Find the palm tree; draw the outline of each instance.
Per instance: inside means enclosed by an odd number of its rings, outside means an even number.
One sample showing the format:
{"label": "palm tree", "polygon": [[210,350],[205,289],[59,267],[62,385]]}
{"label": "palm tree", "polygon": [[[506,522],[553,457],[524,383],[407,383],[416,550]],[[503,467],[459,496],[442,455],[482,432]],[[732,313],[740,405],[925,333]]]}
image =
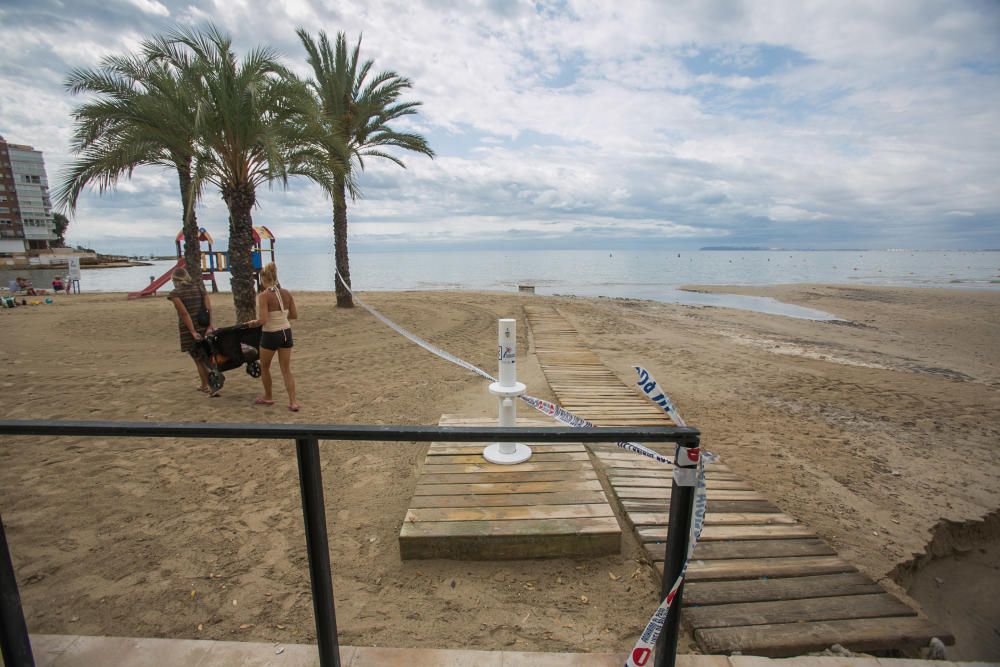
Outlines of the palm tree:
{"label": "palm tree", "polygon": [[336,281],[337,306],[352,307],[353,303],[349,289],[351,285],[347,245],[347,192],[355,202],[360,193],[354,178],[354,165],[364,171],[366,157],[385,158],[405,169],[405,163],[383,149],[394,147],[421,153],[433,158],[434,154],[423,137],[416,133],[398,132],[390,127],[389,123],[404,116],[414,114],[420,102],[398,102],[401,93],[412,86],[410,80],[390,71],[381,72],[366,82],[374,64],[370,59],[359,65],[361,37],[349,56],[345,33],[338,33],[334,50],[324,32],[320,32],[318,45],[305,30],[301,28],[296,31],[307,52],[307,62],[313,68],[314,78],[307,83],[321,109],[320,126],[314,138],[315,158],[309,168],[296,170],[318,181],[333,201],[335,264],[341,278]]}
{"label": "palm tree", "polygon": [[88,185],[95,185],[100,193],[113,189],[122,176],[130,178],[136,166],[159,165],[173,168],[177,171],[182,205],[182,227],[185,241],[184,260],[189,271],[196,280],[201,280],[201,260],[195,204],[199,195],[192,178],[195,150],[194,124],[195,108],[189,67],[172,68],[131,55],[106,57],[97,69],[77,68],[68,75],[65,85],[71,94],[89,93],[95,97],[74,110],[75,129],[70,149],[79,157],[64,175],[55,193],[57,208],[75,210],[79,196]]}
{"label": "palm tree", "polygon": [[300,140],[303,127],[302,115],[309,102],[304,86],[279,63],[277,53],[267,47],[256,47],[238,61],[232,49],[232,40],[212,25],[202,32],[179,30],[159,40],[146,54],[151,59],[179,67],[187,59],[193,60],[197,73],[197,108],[195,130],[200,146],[194,180],[199,187],[206,181],[218,186],[229,211],[229,256],[233,297],[239,321],[255,318],[254,275],[251,256],[252,242],[252,210],[256,203],[256,187],[277,180],[286,183],[289,154]]}

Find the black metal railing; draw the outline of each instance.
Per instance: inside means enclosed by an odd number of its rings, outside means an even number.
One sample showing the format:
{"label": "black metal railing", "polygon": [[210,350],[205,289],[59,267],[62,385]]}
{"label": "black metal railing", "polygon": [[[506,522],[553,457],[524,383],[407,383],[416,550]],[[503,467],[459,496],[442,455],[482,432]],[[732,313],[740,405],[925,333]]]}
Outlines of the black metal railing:
{"label": "black metal railing", "polygon": [[[378,425],[226,424],[140,423],[83,421],[22,421],[0,420],[0,436],[75,436],[290,440],[295,442],[298,465],[320,667],[340,667],[339,651],[318,443],[322,440],[353,441],[529,442],[533,443],[638,441],[651,443],[671,442],[688,447],[698,447],[699,430],[688,427],[602,427],[597,429],[465,427]],[[34,667],[34,661],[8,545],[0,515],[0,648],[5,665],[9,667]],[[693,503],[693,487],[678,487],[674,482],[669,505],[670,517],[662,589],[664,596],[680,572],[687,549],[688,529]],[[675,662],[681,593],[679,589],[658,642],[654,667],[673,667]],[[10,446],[30,446],[38,441],[24,440],[11,444],[8,439],[2,444]]]}

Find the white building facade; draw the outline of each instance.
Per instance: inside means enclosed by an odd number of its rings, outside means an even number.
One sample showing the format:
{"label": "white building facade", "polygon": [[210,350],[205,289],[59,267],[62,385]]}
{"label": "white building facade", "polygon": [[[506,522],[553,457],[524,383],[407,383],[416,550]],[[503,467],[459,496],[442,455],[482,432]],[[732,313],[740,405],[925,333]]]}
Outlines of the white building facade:
{"label": "white building facade", "polygon": [[13,253],[22,253],[28,250],[49,248],[51,243],[57,240],[52,214],[47,177],[42,153],[27,145],[8,144],[0,136],[0,252]]}

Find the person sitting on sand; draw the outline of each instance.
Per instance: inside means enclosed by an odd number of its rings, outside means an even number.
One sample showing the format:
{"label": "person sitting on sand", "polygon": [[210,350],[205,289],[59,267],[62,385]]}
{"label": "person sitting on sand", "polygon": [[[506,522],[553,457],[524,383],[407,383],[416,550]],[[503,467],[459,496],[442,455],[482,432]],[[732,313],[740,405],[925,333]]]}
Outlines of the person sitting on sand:
{"label": "person sitting on sand", "polygon": [[61,277],[56,276],[51,283],[53,291],[56,293],[62,292],[64,287]]}
{"label": "person sitting on sand", "polygon": [[[172,275],[174,288],[167,297],[174,305],[177,312],[179,329],[181,351],[191,353],[196,341],[200,341],[205,334],[213,330],[211,322],[212,310],[209,297],[202,286],[195,283],[188,272],[183,268],[177,268]],[[216,397],[219,391],[213,392],[208,383],[208,370],[201,360],[194,358],[200,380],[198,390]],[[208,325],[198,324],[198,314],[203,308],[208,311]]]}
{"label": "person sitting on sand", "polygon": [[251,326],[262,326],[260,349],[261,378],[264,390],[264,395],[254,400],[257,405],[274,405],[270,367],[273,357],[277,353],[285,387],[289,398],[288,409],[296,413],[300,407],[296,402],[295,383],[290,366],[291,353],[293,345],[292,332],[289,320],[297,319],[297,309],[292,295],[278,285],[276,265],[271,261],[260,271],[260,278],[263,289],[257,300],[257,309],[258,319],[246,323]]}
{"label": "person sitting on sand", "polygon": [[39,294],[33,287],[32,282],[22,277],[17,277],[16,281],[18,285],[19,291],[22,291],[26,293],[26,295],[35,296]]}

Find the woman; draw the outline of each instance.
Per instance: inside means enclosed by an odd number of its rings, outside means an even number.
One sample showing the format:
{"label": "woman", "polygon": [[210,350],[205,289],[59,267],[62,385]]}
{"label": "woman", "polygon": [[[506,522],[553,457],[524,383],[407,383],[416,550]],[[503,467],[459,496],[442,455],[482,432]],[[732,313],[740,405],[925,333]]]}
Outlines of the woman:
{"label": "woman", "polygon": [[[212,309],[209,297],[202,286],[195,283],[185,268],[177,268],[172,275],[174,288],[167,297],[174,304],[178,317],[181,351],[190,353],[196,341],[201,340],[205,334],[213,330],[212,321]],[[218,391],[212,391],[208,383],[208,370],[199,359],[194,358],[200,380],[198,390],[211,396],[219,396]],[[198,314],[203,310],[207,310],[207,324],[198,324]]]}
{"label": "woman", "polygon": [[292,332],[289,320],[297,319],[297,309],[292,295],[278,285],[276,265],[271,261],[260,272],[262,290],[257,299],[257,309],[258,319],[247,323],[252,326],[262,326],[260,352],[261,378],[265,394],[254,401],[259,405],[274,405],[270,365],[275,353],[277,353],[284,383],[289,399],[288,409],[296,413],[300,408],[296,401],[294,379],[290,366],[291,352],[293,345]]}

